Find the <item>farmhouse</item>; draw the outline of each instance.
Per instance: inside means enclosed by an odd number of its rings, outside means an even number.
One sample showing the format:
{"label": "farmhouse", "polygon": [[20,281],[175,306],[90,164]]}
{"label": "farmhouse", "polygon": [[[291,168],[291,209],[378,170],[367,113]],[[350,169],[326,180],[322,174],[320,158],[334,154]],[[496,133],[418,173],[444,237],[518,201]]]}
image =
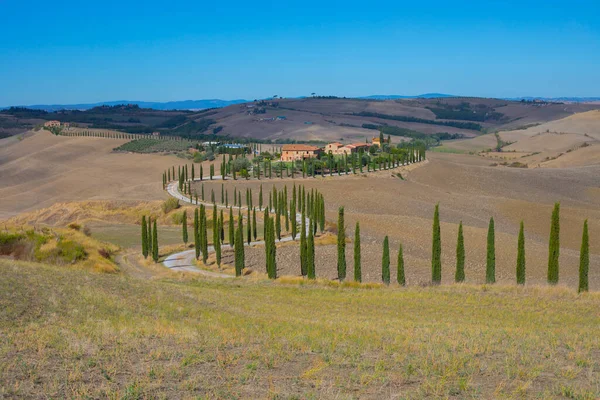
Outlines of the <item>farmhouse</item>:
{"label": "farmhouse", "polygon": [[281,161],[287,161],[302,160],[308,158],[316,158],[322,150],[315,146],[299,144],[290,144],[282,146]]}
{"label": "farmhouse", "polygon": [[332,142],[334,143],[330,143],[325,146],[325,153],[329,154],[330,152],[333,154],[337,154],[338,150],[339,149],[343,147],[344,145],[338,142]]}
{"label": "farmhouse", "polygon": [[55,120],[51,120],[44,123],[44,127],[60,127],[61,124],[60,121]]}
{"label": "farmhouse", "polygon": [[349,144],[338,149],[336,154],[340,154],[340,155],[344,154],[359,153],[361,149],[364,151],[368,151],[369,145],[365,143],[352,143],[354,144]]}
{"label": "farmhouse", "polygon": [[[375,145],[382,147],[381,146],[380,138],[378,137],[373,137],[372,140],[372,144]],[[389,143],[389,140],[386,140],[384,137],[384,143]]]}

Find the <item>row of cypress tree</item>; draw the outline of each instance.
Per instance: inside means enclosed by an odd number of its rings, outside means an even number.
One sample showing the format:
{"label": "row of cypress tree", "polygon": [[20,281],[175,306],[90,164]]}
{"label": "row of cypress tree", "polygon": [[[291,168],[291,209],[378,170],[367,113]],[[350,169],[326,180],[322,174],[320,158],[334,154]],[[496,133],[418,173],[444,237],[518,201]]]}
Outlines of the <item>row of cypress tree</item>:
{"label": "row of cypress tree", "polygon": [[159,256],[158,234],[157,227],[157,223],[155,219],[152,223],[152,220],[149,216],[146,220],[146,216],[142,216],[141,224],[142,248],[142,254],[146,259],[150,254],[154,262],[158,262]]}
{"label": "row of cypress tree", "polygon": [[[549,242],[548,271],[547,280],[550,285],[556,285],[559,280],[560,229],[560,203],[555,203],[552,214]],[[432,254],[432,284],[441,284],[441,241],[439,217],[439,205],[436,205],[434,212]],[[583,227],[582,239],[580,252],[579,279],[578,292],[589,291],[589,242],[588,223],[585,219]],[[491,284],[496,282],[495,228],[494,219],[490,218],[487,237],[486,264],[486,283]],[[517,244],[516,277],[517,284],[522,285],[526,283],[526,268],[524,224],[521,220]],[[465,253],[462,220],[459,225],[456,252],[456,263],[455,282],[463,282],[465,278]]]}

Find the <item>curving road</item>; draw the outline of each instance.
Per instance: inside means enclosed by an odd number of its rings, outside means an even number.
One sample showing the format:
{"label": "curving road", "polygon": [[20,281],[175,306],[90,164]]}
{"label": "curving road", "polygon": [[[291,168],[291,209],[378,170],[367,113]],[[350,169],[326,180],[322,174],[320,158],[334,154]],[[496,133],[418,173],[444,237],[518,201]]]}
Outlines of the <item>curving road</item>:
{"label": "curving road", "polygon": [[[195,250],[186,250],[186,251],[175,253],[168,256],[162,263],[166,267],[172,270],[198,273],[208,277],[223,278],[233,278],[233,275],[204,270],[199,268],[195,264]],[[198,201],[192,200],[187,196],[183,195],[179,190],[177,181],[172,181],[167,186],[166,190],[171,196],[189,204],[196,205],[203,205],[213,207],[213,203],[199,200]],[[211,180],[196,178],[193,180],[199,182],[216,182],[220,181],[225,182],[221,179],[221,175],[217,175]],[[248,243],[244,242],[245,246],[265,244],[263,240]],[[291,236],[281,237],[281,241],[276,239],[276,242],[285,242],[293,240]],[[295,218],[300,225],[302,222],[302,215],[297,213]],[[229,207],[218,203],[216,208],[229,209]],[[208,253],[214,252],[214,246],[207,246]],[[222,247],[224,249],[232,247],[228,244],[223,244]],[[246,206],[238,207],[233,207],[245,210],[249,209]],[[308,220],[306,225],[307,233],[309,228]],[[406,166],[411,164],[404,164],[398,167]]]}

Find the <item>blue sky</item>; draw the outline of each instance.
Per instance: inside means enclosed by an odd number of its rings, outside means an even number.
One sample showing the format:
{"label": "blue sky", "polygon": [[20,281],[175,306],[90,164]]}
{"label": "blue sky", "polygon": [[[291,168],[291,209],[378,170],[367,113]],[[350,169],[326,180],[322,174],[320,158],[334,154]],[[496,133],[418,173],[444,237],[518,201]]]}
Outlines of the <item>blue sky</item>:
{"label": "blue sky", "polygon": [[432,92],[493,97],[540,96],[600,96],[600,1],[528,1],[350,1],[193,1],[104,1],[100,2],[0,0],[0,105],[93,102],[125,99],[155,101],[216,98],[226,99],[308,95],[312,92],[324,95],[355,96],[375,94],[416,94]]}

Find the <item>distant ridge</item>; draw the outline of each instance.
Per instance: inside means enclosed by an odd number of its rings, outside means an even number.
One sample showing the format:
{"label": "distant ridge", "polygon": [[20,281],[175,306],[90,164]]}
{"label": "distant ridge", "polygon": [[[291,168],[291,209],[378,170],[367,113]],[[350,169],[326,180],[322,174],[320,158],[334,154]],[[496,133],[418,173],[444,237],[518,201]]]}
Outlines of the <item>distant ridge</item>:
{"label": "distant ridge", "polygon": [[95,107],[104,106],[112,106],[122,104],[135,104],[142,108],[151,108],[157,110],[196,110],[225,107],[230,105],[243,103],[249,101],[241,99],[230,100],[212,99],[205,99],[203,100],[189,100],[165,102],[157,102],[137,101],[123,100],[103,102],[93,103],[75,104],[59,105],[61,104],[51,105],[36,105],[18,106],[33,109],[43,110],[51,112],[62,110],[88,110]]}
{"label": "distant ridge", "polygon": [[[150,108],[156,110],[200,110],[212,108],[220,108],[248,102],[252,100],[238,99],[231,100],[211,99],[202,99],[200,100],[188,100],[164,102],[155,102],[122,100],[92,103],[71,104],[35,105],[23,105],[17,106],[31,109],[44,110],[49,112],[53,112],[63,110],[88,110],[95,107],[104,106],[112,106],[122,104],[135,104],[142,108]],[[354,97],[355,99],[376,100],[412,99],[419,98],[424,99],[466,97],[475,98],[478,96],[461,96],[438,93],[427,93],[413,96],[401,95],[374,95]],[[499,98],[503,100],[518,101],[524,100],[529,101],[539,100],[537,101],[560,102],[575,103],[596,102],[600,102],[600,97],[546,97],[524,96],[523,97]],[[10,107],[0,107],[0,110],[5,109]],[[308,97],[297,97],[300,98],[310,98]]]}

